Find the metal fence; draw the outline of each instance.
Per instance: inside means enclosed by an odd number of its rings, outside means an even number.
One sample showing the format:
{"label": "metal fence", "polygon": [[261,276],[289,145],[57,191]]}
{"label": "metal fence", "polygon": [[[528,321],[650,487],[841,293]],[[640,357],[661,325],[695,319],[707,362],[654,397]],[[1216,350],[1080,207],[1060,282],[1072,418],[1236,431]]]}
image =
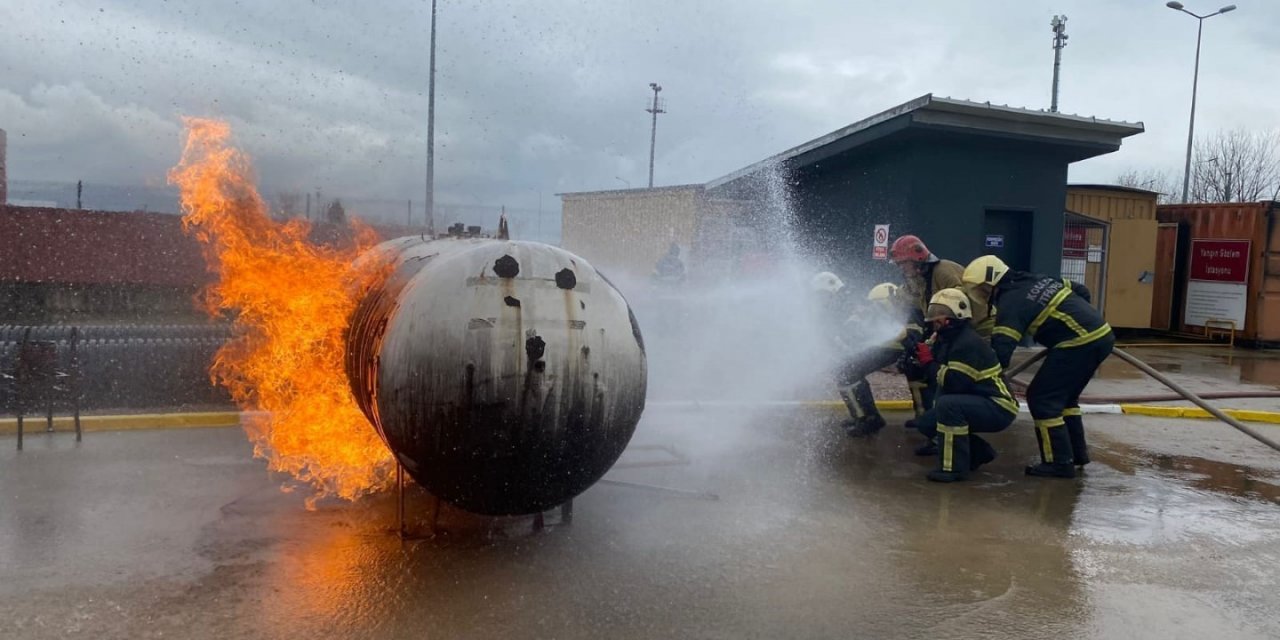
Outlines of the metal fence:
{"label": "metal fence", "polygon": [[[178,406],[230,404],[230,399],[225,390],[212,384],[209,377],[209,368],[217,351],[231,336],[229,325],[0,325],[0,411],[7,414],[42,413],[47,409],[62,413],[71,409],[78,403],[82,409],[143,409]],[[41,380],[60,379],[58,392],[23,386],[20,371],[34,367],[54,369],[26,379]],[[32,363],[21,361],[32,354],[47,353],[48,362]],[[32,406],[38,396],[40,406]]]}

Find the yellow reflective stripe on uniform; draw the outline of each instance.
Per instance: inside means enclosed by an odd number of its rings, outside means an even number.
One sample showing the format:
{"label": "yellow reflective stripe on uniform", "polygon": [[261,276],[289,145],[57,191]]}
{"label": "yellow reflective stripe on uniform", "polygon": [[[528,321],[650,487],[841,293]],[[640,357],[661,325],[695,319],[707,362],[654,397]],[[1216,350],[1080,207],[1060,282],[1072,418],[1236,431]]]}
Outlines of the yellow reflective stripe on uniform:
{"label": "yellow reflective stripe on uniform", "polygon": [[992,331],[992,335],[1003,335],[1012,339],[1015,341],[1022,341],[1023,334],[1014,329],[1013,328],[1001,325],[1002,326],[996,326]]}
{"label": "yellow reflective stripe on uniform", "polygon": [[1017,402],[1009,398],[1001,397],[992,398],[998,405],[1015,416],[1018,414],[1019,408]]}
{"label": "yellow reflective stripe on uniform", "polygon": [[1059,310],[1055,310],[1051,315],[1051,317],[1058,320],[1066,325],[1075,333],[1079,336],[1089,332],[1073,317]]}
{"label": "yellow reflective stripe on uniform", "polygon": [[918,419],[925,411],[924,406],[923,391],[928,387],[927,383],[920,381],[910,381],[908,385],[912,398],[913,412]]}
{"label": "yellow reflective stripe on uniform", "polygon": [[975,368],[960,362],[950,362],[946,366],[967,375],[976,381],[980,381],[999,376],[1001,368],[998,364],[984,370],[979,371]]}
{"label": "yellow reflective stripe on uniform", "polygon": [[1072,407],[1064,409],[1063,414],[1064,417],[1073,416],[1082,416],[1082,409],[1079,407]]}
{"label": "yellow reflective stripe on uniform", "polygon": [[1044,458],[1044,462],[1053,462],[1053,449],[1048,441],[1048,430],[1059,428],[1067,423],[1060,416],[1036,421],[1036,428],[1041,434],[1041,453]]}
{"label": "yellow reflective stripe on uniform", "polygon": [[1063,341],[1056,344],[1053,348],[1068,348],[1081,346],[1090,343],[1108,335],[1112,329],[1106,322],[1099,328],[1078,337]]}
{"label": "yellow reflective stripe on uniform", "polygon": [[1026,333],[1034,336],[1042,324],[1056,311],[1058,306],[1072,293],[1069,287],[1061,290],[1056,294],[1050,300],[1029,326]]}
{"label": "yellow reflective stripe on uniform", "polygon": [[939,433],[943,434],[942,463],[942,470],[948,472],[952,471],[954,454],[954,438],[957,436],[967,436],[969,433],[969,426],[963,425],[954,427],[941,424],[937,424],[937,428]]}
{"label": "yellow reflective stripe on uniform", "polygon": [[1002,395],[999,397],[992,398],[997,404],[1014,415],[1018,414],[1019,408],[1018,404],[1009,391],[1002,377],[997,375],[994,380],[995,384]]}

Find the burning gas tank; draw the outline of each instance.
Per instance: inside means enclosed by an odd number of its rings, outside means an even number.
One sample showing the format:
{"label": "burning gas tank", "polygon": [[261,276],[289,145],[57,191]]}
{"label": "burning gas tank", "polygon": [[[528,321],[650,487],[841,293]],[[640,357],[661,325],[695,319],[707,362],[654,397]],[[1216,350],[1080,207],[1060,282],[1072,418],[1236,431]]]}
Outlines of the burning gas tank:
{"label": "burning gas tank", "polygon": [[540,243],[489,239],[426,240],[412,236],[382,243],[372,254],[390,261],[390,275],[363,295],[348,328],[346,370],[357,403],[412,478],[434,495],[465,510],[486,515],[531,514],[561,504],[593,485],[617,460],[633,434],[646,400],[646,360],[641,332],[624,297],[580,256]]}

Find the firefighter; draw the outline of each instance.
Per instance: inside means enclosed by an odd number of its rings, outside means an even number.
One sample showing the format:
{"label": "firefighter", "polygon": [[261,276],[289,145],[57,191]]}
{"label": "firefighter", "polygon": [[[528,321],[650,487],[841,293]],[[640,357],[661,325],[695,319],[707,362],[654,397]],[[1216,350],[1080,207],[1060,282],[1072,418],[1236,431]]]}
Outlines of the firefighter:
{"label": "firefighter", "polygon": [[1090,462],[1078,399],[1101,363],[1110,355],[1115,343],[1114,333],[1097,310],[1090,306],[1088,289],[1068,280],[1010,269],[999,257],[987,255],[975,259],[964,271],[965,286],[977,296],[990,300],[996,311],[991,343],[1001,365],[1007,367],[1017,346],[1027,335],[1050,350],[1027,390],[1027,402],[1034,421],[1042,462],[1026,467],[1026,473],[1033,476],[1075,478],[1075,468]]}
{"label": "firefighter", "polygon": [[1016,419],[1018,406],[1002,377],[1002,368],[993,350],[972,325],[972,302],[959,287],[941,290],[932,296],[926,317],[935,332],[933,344],[921,342],[916,349],[916,361],[936,372],[937,394],[933,408],[912,423],[924,436],[934,442],[934,447],[917,449],[917,453],[936,452],[939,462],[937,469],[929,472],[927,478],[938,483],[966,480],[970,472],[993,460],[996,455],[994,448],[976,433],[1003,431]]}
{"label": "firefighter", "polygon": [[[940,259],[915,235],[903,235],[895,240],[890,250],[890,258],[902,271],[904,278],[904,287],[906,295],[914,300],[921,314],[926,313],[928,304],[935,292],[948,288],[961,287],[964,268],[956,262]],[[985,300],[972,304],[972,323],[980,335],[989,337],[993,323]]]}
{"label": "firefighter", "polygon": [[[876,407],[874,397],[867,376],[873,372],[902,363],[904,354],[913,352],[922,335],[922,322],[910,320],[910,312],[915,309],[905,309],[899,296],[899,287],[891,283],[882,283],[872,288],[867,295],[871,313],[877,317],[853,316],[847,322],[862,327],[887,322],[901,328],[895,337],[884,343],[857,352],[849,362],[838,371],[837,378],[839,392],[852,418],[846,425],[846,432],[852,437],[863,437],[873,435],[882,429],[886,423]],[[917,407],[917,412],[923,412],[922,401],[914,400],[922,394],[913,388],[913,402]]]}

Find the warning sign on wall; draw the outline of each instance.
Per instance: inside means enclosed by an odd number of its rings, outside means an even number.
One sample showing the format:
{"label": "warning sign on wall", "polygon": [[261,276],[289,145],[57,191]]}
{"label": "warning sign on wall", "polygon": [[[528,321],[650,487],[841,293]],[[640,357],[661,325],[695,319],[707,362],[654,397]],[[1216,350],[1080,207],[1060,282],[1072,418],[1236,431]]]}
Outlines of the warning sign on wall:
{"label": "warning sign on wall", "polygon": [[1233,320],[1237,329],[1244,329],[1247,306],[1247,288],[1250,242],[1245,240],[1220,240],[1192,239],[1184,317],[1185,325],[1205,326],[1206,322],[1218,324]]}
{"label": "warning sign on wall", "polygon": [[885,224],[878,224],[874,226],[873,259],[880,260],[886,260],[888,256],[889,225]]}

